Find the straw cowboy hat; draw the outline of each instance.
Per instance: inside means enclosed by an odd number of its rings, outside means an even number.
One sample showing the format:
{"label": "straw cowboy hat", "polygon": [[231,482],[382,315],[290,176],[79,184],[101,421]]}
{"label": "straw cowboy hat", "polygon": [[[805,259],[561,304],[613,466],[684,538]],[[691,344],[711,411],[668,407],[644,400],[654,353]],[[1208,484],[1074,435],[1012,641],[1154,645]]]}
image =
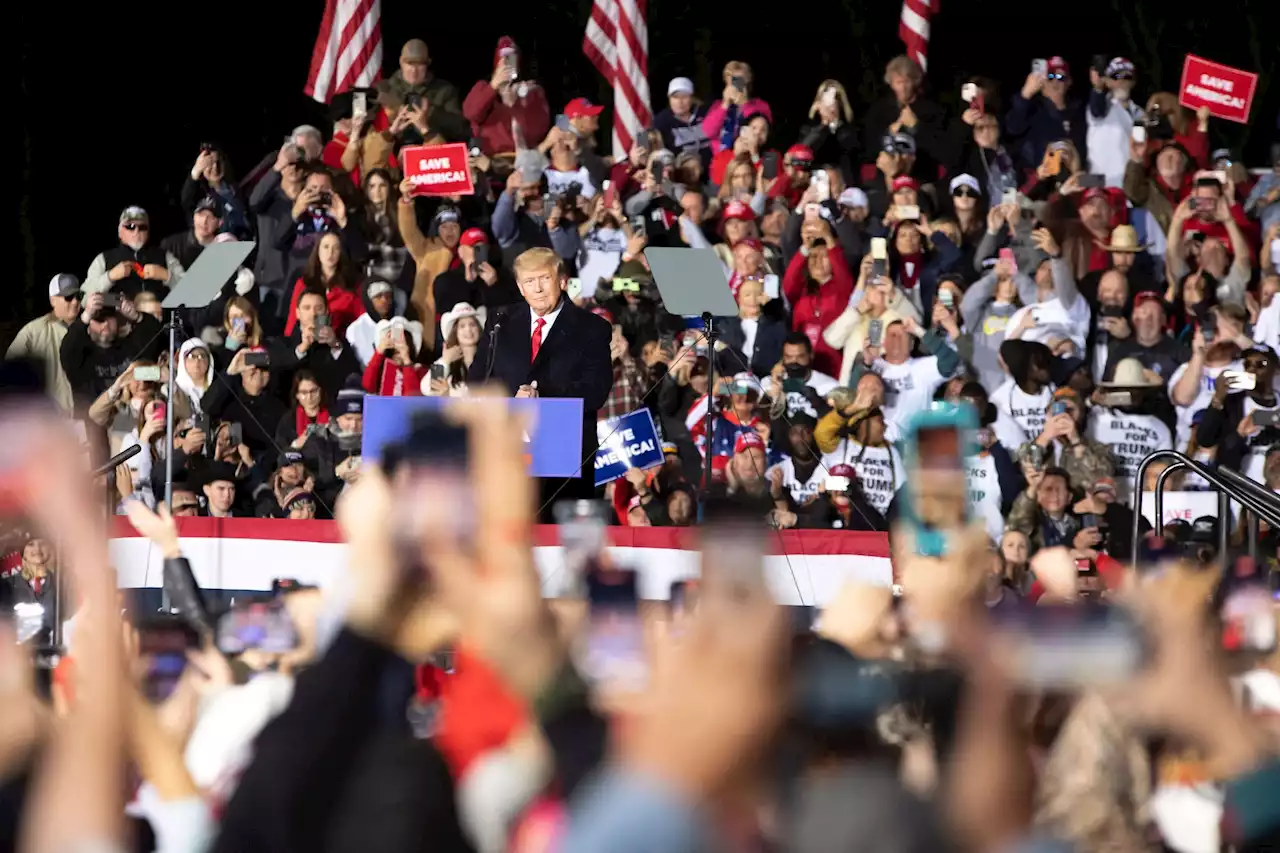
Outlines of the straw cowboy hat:
{"label": "straw cowboy hat", "polygon": [[485,307],[476,308],[464,301],[456,304],[452,310],[444,313],[441,318],[441,329],[443,338],[447,340],[453,327],[457,321],[465,317],[473,317],[483,330],[486,322],[487,311]]}
{"label": "straw cowboy hat", "polygon": [[1140,243],[1136,229],[1130,225],[1118,225],[1111,231],[1109,243],[1100,243],[1103,249],[1108,252],[1115,252],[1134,253],[1146,250],[1150,244]]}
{"label": "straw cowboy hat", "polygon": [[421,350],[423,334],[423,325],[416,321],[407,321],[402,317],[395,317],[390,319],[383,319],[378,321],[375,327],[375,339],[380,338],[385,331],[398,327],[404,329],[410,336],[413,341],[415,350]]}
{"label": "straw cowboy hat", "polygon": [[1156,387],[1163,384],[1161,378],[1153,371],[1146,369],[1138,358],[1123,358],[1117,364],[1112,381],[1099,383],[1099,387],[1123,389],[1133,388]]}

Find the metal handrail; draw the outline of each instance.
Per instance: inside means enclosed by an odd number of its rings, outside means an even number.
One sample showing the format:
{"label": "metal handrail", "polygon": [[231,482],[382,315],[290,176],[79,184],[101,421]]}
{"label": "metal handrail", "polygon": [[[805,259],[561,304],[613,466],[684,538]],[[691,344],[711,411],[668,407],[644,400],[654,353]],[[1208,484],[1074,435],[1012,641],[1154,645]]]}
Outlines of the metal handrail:
{"label": "metal handrail", "polygon": [[1210,468],[1173,449],[1161,449],[1146,456],[1139,465],[1135,475],[1135,486],[1137,497],[1132,530],[1134,560],[1136,565],[1141,528],[1142,512],[1141,504],[1146,471],[1150,463],[1159,459],[1172,458],[1175,462],[1158,476],[1154,498],[1154,509],[1157,529],[1162,529],[1162,493],[1165,480],[1172,471],[1186,467],[1219,489],[1219,553],[1225,554],[1228,537],[1229,500],[1236,500],[1252,512],[1268,521],[1273,526],[1280,528],[1280,500],[1257,484],[1228,469]]}

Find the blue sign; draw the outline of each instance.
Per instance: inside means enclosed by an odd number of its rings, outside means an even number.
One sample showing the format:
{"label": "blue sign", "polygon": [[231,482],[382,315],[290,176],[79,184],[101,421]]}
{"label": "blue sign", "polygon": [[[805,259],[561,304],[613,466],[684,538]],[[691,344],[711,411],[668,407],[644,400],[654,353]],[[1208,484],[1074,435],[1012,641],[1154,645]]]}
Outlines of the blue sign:
{"label": "blue sign", "polygon": [[661,464],[664,458],[650,411],[645,407],[619,417],[599,422],[597,428],[599,447],[595,459],[595,485],[599,486],[623,476],[632,468],[646,469]]}
{"label": "blue sign", "polygon": [[[583,408],[581,399],[563,398],[511,398],[507,404],[526,415],[530,422],[529,433],[525,438],[530,475],[536,477],[579,477],[583,466],[581,443]],[[365,396],[363,426],[362,457],[365,462],[374,462],[381,458],[383,446],[401,440],[407,435],[413,414],[424,409],[441,407],[446,401],[457,400],[465,403],[466,398],[454,398],[419,396]]]}

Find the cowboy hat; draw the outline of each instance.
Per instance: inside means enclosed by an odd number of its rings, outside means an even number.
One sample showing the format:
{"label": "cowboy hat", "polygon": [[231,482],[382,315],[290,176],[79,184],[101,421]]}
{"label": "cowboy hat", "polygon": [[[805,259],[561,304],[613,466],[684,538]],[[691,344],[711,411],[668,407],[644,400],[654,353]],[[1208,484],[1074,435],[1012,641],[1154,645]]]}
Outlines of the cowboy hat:
{"label": "cowboy hat", "polygon": [[420,351],[422,346],[423,330],[422,324],[416,321],[406,321],[402,316],[380,320],[376,325],[376,339],[381,337],[383,333],[397,326],[401,327],[407,331],[413,340],[415,349]]}
{"label": "cowboy hat", "polygon": [[1159,376],[1152,371],[1146,369],[1138,358],[1122,358],[1118,363],[1111,381],[1099,383],[1099,387],[1124,389],[1129,388],[1158,387],[1163,384]]}
{"label": "cowboy hat", "polygon": [[476,308],[465,302],[459,302],[449,311],[444,313],[441,318],[441,327],[443,339],[447,340],[455,323],[464,317],[473,317],[482,329],[486,322],[487,311],[485,307]]}
{"label": "cowboy hat", "polygon": [[1134,253],[1146,250],[1150,244],[1140,243],[1136,229],[1130,225],[1120,225],[1111,230],[1110,239],[1108,243],[1099,242],[1104,250],[1108,252],[1117,252]]}

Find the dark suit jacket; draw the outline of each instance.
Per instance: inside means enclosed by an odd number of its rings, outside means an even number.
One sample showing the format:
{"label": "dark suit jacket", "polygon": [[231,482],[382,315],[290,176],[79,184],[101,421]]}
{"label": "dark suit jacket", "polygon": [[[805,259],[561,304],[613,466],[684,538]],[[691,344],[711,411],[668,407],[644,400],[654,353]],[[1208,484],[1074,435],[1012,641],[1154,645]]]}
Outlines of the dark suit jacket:
{"label": "dark suit jacket", "polygon": [[[582,459],[589,459],[597,449],[596,423],[599,409],[603,406],[613,385],[613,370],[610,352],[611,326],[606,320],[574,305],[565,298],[559,315],[544,338],[536,360],[531,362],[531,311],[524,302],[505,307],[505,317],[500,309],[489,314],[483,339],[469,372],[468,384],[480,384],[488,371],[491,379],[502,383],[513,395],[519,386],[538,381],[538,396],[546,398],[578,398],[583,400]],[[489,373],[490,343],[494,325],[502,317],[494,346],[493,369]],[[593,479],[593,466],[589,464],[582,469]]]}
{"label": "dark suit jacket", "polygon": [[746,341],[740,318],[734,317],[718,319],[720,339],[728,346],[717,354],[717,372],[728,377],[747,369],[759,378],[767,376],[781,359],[783,343],[787,333],[787,326],[780,320],[762,316],[758,325],[752,353],[749,359],[744,359],[741,348]]}

